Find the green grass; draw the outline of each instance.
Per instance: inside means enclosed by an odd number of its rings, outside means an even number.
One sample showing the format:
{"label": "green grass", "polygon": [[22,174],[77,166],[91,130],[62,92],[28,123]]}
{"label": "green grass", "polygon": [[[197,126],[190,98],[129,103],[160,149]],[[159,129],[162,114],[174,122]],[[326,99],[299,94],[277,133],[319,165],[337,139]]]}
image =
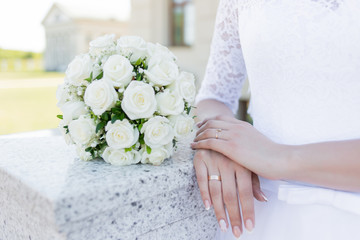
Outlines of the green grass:
{"label": "green grass", "polygon": [[13,59],[17,58],[26,59],[32,58],[33,59],[40,59],[44,56],[43,55],[42,53],[33,52],[29,52],[16,50],[12,50],[4,49],[0,48],[0,59]]}
{"label": "green grass", "polygon": [[26,72],[0,72],[0,80],[10,80],[15,79],[13,80],[20,79],[25,79],[44,78],[58,78],[58,77],[62,78],[64,77],[64,73],[54,72],[34,71],[30,71]]}
{"label": "green grass", "polygon": [[24,88],[4,89],[0,89],[0,134],[8,134],[18,132],[31,131],[52,128],[56,128],[59,122],[60,121],[56,118],[56,114],[60,114],[60,110],[56,106],[56,99],[55,95],[56,91],[56,87],[44,87],[42,88]]}

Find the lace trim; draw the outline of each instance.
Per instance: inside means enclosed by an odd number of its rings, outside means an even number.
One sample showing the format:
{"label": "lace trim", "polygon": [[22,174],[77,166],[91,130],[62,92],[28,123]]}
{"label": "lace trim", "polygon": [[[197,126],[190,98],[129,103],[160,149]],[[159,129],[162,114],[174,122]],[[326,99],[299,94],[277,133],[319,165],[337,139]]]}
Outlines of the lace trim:
{"label": "lace trim", "polygon": [[224,103],[235,113],[237,111],[238,103],[242,86],[246,77],[246,70],[241,48],[238,29],[238,0],[221,0],[219,6],[215,25],[215,29],[212,42],[210,55],[204,79],[201,88],[197,97],[197,102],[204,99],[209,98],[215,99]]}

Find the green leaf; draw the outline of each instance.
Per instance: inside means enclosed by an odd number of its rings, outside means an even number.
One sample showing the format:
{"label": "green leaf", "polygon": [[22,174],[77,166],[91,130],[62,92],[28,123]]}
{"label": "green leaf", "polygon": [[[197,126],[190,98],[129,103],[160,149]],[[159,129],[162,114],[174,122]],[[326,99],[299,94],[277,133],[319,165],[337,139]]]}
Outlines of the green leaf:
{"label": "green leaf", "polygon": [[69,132],[69,129],[67,125],[62,127],[65,129],[66,129],[65,135],[66,134],[70,133]]}
{"label": "green leaf", "polygon": [[102,72],[94,79],[99,80],[102,78],[103,78],[103,72]]}
{"label": "green leaf", "polygon": [[122,112],[119,117],[120,117],[121,122],[125,117],[125,113],[123,112]]}
{"label": "green leaf", "polygon": [[187,108],[187,115],[189,115],[192,107],[191,106]]}
{"label": "green leaf", "polygon": [[143,126],[143,123],[142,123],[138,125],[138,129],[140,132]]}
{"label": "green leaf", "polygon": [[102,121],[102,123],[101,121],[98,125],[97,123],[96,129],[96,133],[97,133],[102,129],[104,128],[107,122]]}
{"label": "green leaf", "polygon": [[137,66],[141,65],[142,61],[142,60],[140,57],[135,63],[134,65]]}
{"label": "green leaf", "polygon": [[136,77],[136,80],[140,81],[142,77],[142,76],[139,72]]}
{"label": "green leaf", "polygon": [[91,72],[90,77],[85,79],[86,81],[91,82],[93,77],[93,72]]}
{"label": "green leaf", "polygon": [[151,154],[152,149],[150,149],[152,148],[146,145],[146,148],[147,154]]}
{"label": "green leaf", "polygon": [[95,158],[95,151],[92,149],[90,152],[93,159]]}
{"label": "green leaf", "polygon": [[125,153],[128,152],[132,151],[132,150],[131,146],[130,148],[125,148]]}
{"label": "green leaf", "polygon": [[139,140],[140,144],[145,144],[145,142],[143,138],[143,135],[141,139],[140,137]]}
{"label": "green leaf", "polygon": [[123,111],[117,108],[113,108],[111,109],[112,113],[117,114],[121,114],[122,112]]}
{"label": "green leaf", "polygon": [[102,120],[108,121],[109,119],[108,113],[106,112],[104,112],[101,116]]}
{"label": "green leaf", "polygon": [[115,123],[117,120],[121,120],[121,122],[124,118],[125,114],[123,113],[119,113],[121,114],[115,114],[111,119],[111,123]]}
{"label": "green leaf", "polygon": [[86,152],[90,152],[92,149],[92,147],[89,147],[85,149]]}
{"label": "green leaf", "polygon": [[63,115],[57,115],[57,119],[58,118],[62,120],[63,119]]}

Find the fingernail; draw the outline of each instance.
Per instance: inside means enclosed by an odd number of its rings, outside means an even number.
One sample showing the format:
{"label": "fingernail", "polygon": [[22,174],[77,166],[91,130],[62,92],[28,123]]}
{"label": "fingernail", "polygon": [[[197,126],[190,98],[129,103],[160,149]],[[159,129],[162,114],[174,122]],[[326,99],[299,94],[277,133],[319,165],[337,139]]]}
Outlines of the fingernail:
{"label": "fingernail", "polygon": [[254,227],[252,220],[248,219],[247,221],[246,219],[246,223],[245,226],[248,232],[252,232]]}
{"label": "fingernail", "polygon": [[266,196],[262,191],[260,191],[261,195],[266,202],[268,202],[268,198]]}
{"label": "fingernail", "polygon": [[195,125],[198,127],[200,127],[202,122],[199,122]]}
{"label": "fingernail", "polygon": [[220,228],[222,232],[226,232],[227,230],[226,222],[222,219],[219,221]]}
{"label": "fingernail", "polygon": [[205,205],[205,209],[208,210],[210,209],[210,202],[207,200],[205,200],[204,205]]}
{"label": "fingernail", "polygon": [[235,226],[233,230],[233,233],[236,238],[239,238],[241,235],[241,231],[239,227],[237,226]]}

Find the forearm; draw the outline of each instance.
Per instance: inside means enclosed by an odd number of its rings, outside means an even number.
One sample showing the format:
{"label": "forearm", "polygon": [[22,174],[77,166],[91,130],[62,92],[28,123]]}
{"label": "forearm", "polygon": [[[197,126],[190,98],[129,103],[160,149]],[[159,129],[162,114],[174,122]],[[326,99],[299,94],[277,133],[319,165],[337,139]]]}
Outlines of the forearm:
{"label": "forearm", "polygon": [[326,187],[343,190],[360,192],[360,139],[356,140],[352,140],[331,142],[327,142],[311,144],[295,146],[285,146],[286,150],[282,152],[285,154],[284,168],[279,177],[288,180],[292,180],[305,182]]}
{"label": "forearm", "polygon": [[204,120],[205,119],[214,117],[219,115],[226,116],[233,116],[233,114],[231,110],[223,103],[213,99],[206,99],[201,101],[197,104],[196,113],[196,122],[199,122]]}

